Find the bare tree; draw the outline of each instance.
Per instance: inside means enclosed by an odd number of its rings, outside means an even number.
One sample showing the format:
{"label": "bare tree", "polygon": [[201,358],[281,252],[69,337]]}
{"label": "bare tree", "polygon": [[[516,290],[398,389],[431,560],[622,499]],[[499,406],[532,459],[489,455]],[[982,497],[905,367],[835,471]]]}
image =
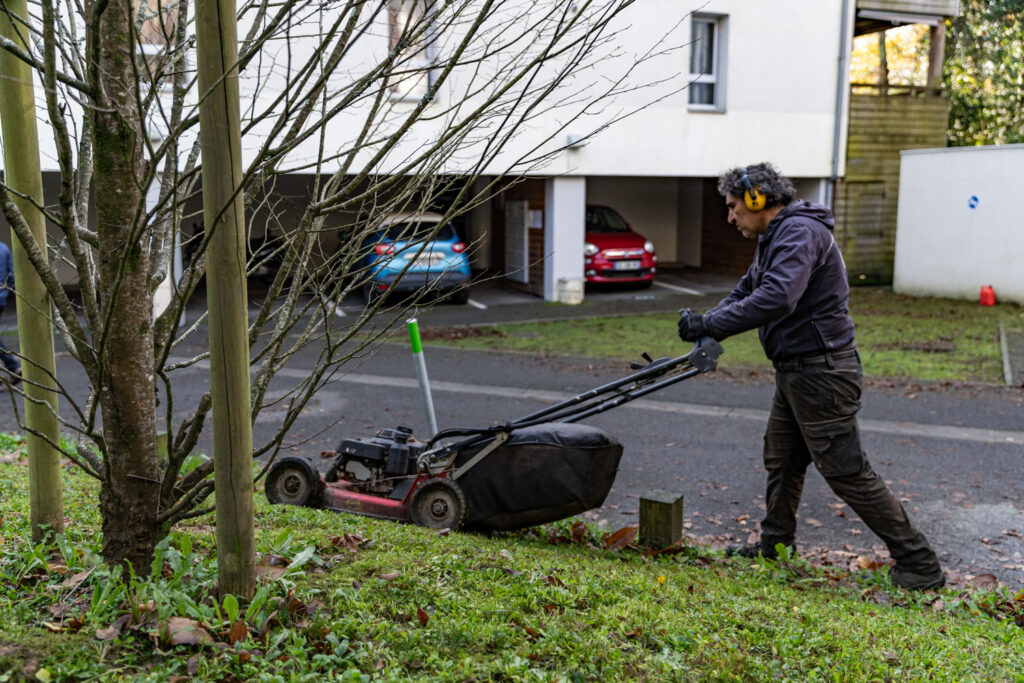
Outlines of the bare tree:
{"label": "bare tree", "polygon": [[[633,0],[536,3],[532,0],[342,0],[335,2],[253,0],[239,7],[245,202],[251,240],[276,235],[278,267],[262,306],[251,318],[248,333],[252,367],[251,418],[272,406],[282,418],[275,434],[252,451],[264,465],[278,453],[308,400],[348,362],[371,351],[409,302],[389,307],[388,299],[373,300],[358,316],[335,317],[340,300],[368,280],[360,259],[363,242],[385,214],[439,207],[448,220],[482,203],[513,178],[539,169],[562,152],[568,126],[589,136],[675,89],[671,61],[656,63],[675,48],[655,39],[641,54],[625,54],[621,46]],[[40,0],[30,22],[32,50],[5,41],[0,46],[35,68],[46,92],[46,109],[60,170],[59,201],[47,209],[54,262],[76,271],[80,298],[72,301],[39,248],[29,256],[54,301],[53,321],[68,352],[80,363],[89,382],[85,396],[58,382],[58,391],[69,407],[61,417],[64,429],[78,434],[77,448],[63,454],[100,481],[105,561],[147,571],[154,545],[176,522],[209,511],[213,491],[212,462],[192,455],[211,411],[209,392],[186,410],[175,403],[175,377],[205,362],[206,354],[182,355],[190,337],[205,335],[204,318],[182,327],[182,312],[204,275],[207,234],[195,225],[200,161],[191,7],[185,0]],[[305,180],[308,194],[299,210],[283,211],[287,197],[277,189],[293,177]],[[6,187],[0,187],[3,212],[22,241],[27,228]],[[316,353],[312,372],[281,373],[300,351]],[[157,457],[157,434],[162,423],[170,433],[167,461]],[[334,248],[340,222],[347,228]],[[155,299],[167,305],[154,316]],[[283,388],[286,377],[302,377]]]}

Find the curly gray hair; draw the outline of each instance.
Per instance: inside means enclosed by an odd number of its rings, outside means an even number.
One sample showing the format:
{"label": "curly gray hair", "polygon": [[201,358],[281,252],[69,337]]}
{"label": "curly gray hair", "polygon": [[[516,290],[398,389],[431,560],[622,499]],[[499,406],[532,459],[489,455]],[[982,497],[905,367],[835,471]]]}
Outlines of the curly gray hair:
{"label": "curly gray hair", "polygon": [[722,197],[728,194],[741,199],[748,188],[743,178],[745,171],[751,184],[767,197],[766,208],[788,205],[796,197],[796,188],[792,181],[778,172],[771,164],[764,162],[745,167],[735,168],[724,172],[719,176],[717,188]]}

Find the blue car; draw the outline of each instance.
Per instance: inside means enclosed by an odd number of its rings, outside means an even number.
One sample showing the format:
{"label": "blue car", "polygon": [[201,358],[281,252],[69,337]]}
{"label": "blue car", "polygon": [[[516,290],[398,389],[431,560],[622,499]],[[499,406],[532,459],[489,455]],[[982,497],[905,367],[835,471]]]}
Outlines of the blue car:
{"label": "blue car", "polygon": [[363,242],[361,252],[368,279],[364,287],[364,295],[369,303],[390,292],[412,293],[427,289],[456,303],[465,304],[469,297],[470,265],[465,253],[467,247],[450,224],[440,225],[444,217],[435,213],[391,214],[381,222],[379,228]]}

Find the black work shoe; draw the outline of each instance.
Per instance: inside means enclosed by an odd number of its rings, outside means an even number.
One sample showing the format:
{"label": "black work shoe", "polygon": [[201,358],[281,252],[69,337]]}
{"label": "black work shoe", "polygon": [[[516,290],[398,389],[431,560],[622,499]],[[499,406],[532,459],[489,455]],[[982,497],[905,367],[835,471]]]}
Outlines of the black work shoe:
{"label": "black work shoe", "polygon": [[[737,556],[754,559],[762,556],[766,559],[774,560],[778,558],[778,553],[774,546],[770,548],[765,548],[759,543],[755,544],[733,545],[726,548],[726,554],[730,556]],[[790,545],[789,548],[791,556],[796,555],[796,545]]]}
{"label": "black work shoe", "polygon": [[940,588],[945,585],[945,576],[941,568],[928,572],[921,573],[910,571],[895,566],[890,569],[890,580],[893,585],[908,590],[921,591]]}

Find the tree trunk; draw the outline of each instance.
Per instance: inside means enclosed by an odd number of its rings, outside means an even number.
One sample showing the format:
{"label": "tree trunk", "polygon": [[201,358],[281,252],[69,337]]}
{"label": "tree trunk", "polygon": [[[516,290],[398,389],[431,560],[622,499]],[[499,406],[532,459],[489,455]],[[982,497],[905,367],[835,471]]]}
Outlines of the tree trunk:
{"label": "tree trunk", "polygon": [[213,422],[219,591],[250,598],[255,590],[255,563],[253,473],[247,303],[245,271],[245,239],[237,55],[237,31],[234,0],[197,0],[197,62],[200,105],[204,220],[211,237],[207,257],[207,297],[209,309],[211,389]]}
{"label": "tree trunk", "polygon": [[99,30],[88,34],[100,42],[89,46],[91,55],[97,56],[97,71],[104,85],[98,91],[94,120],[95,194],[103,200],[96,203],[99,246],[101,310],[108,323],[100,344],[100,360],[107,382],[100,399],[107,453],[107,467],[99,501],[103,520],[103,557],[110,566],[130,562],[138,575],[149,574],[154,548],[162,533],[157,523],[160,488],[157,447],[152,314],[152,297],[148,288],[149,265],[143,230],[136,225],[144,202],[142,183],[145,166],[143,155],[143,125],[135,104],[136,85],[132,66],[135,50],[131,37],[132,5],[130,0],[111,0],[99,21]]}
{"label": "tree trunk", "polygon": [[[45,286],[31,265],[20,242],[12,233],[12,243],[19,303],[17,309],[24,392],[29,399],[24,402],[25,423],[29,429],[28,441],[30,512],[33,541],[40,542],[48,532],[62,533],[64,528],[61,457],[54,444],[59,443],[60,426],[58,421],[53,330],[49,318],[51,301]],[[5,180],[11,188],[42,205],[43,198],[32,70],[29,66],[6,51],[0,51],[0,118],[2,122]],[[0,14],[0,34],[26,50],[29,45],[24,25],[13,26],[10,17],[28,19],[26,0],[6,0],[6,13]],[[39,245],[45,250],[46,232],[44,216],[30,201],[15,196],[15,202]]]}

